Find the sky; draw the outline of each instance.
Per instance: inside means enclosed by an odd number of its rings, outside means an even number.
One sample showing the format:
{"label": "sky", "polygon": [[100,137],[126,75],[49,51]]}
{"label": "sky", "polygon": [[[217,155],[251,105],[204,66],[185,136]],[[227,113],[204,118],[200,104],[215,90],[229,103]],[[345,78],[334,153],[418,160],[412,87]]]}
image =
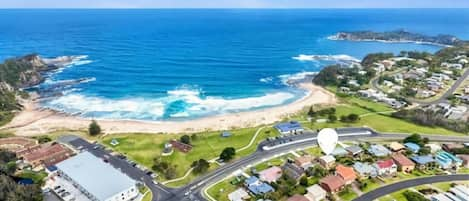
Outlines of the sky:
{"label": "sky", "polygon": [[469,0],[0,0],[0,8],[469,8]]}

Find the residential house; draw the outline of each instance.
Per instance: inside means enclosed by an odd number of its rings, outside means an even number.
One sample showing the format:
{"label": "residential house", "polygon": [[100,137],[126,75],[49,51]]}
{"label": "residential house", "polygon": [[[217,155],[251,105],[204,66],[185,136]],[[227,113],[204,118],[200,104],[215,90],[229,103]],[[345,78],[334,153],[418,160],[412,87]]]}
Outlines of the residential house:
{"label": "residential house", "polygon": [[436,153],[436,152],[441,150],[442,149],[440,145],[432,143],[428,144],[425,144],[425,148],[426,147],[430,148],[430,150],[432,154]]}
{"label": "residential house", "polygon": [[416,96],[420,98],[428,98],[435,95],[437,94],[433,91],[425,90],[423,90],[419,89],[417,92]]}
{"label": "residential house", "polygon": [[327,195],[327,193],[322,187],[317,184],[314,184],[314,185],[307,188],[307,192],[305,195],[306,199],[307,197],[309,201],[320,201],[325,199]]}
{"label": "residential house", "polygon": [[462,120],[465,115],[466,117],[467,107],[461,105],[461,106],[452,107],[445,115],[448,119],[455,120]]}
{"label": "residential house", "polygon": [[435,159],[437,163],[443,169],[457,168],[462,165],[463,161],[459,158],[450,153],[449,153],[445,151],[438,151],[435,156]]}
{"label": "residential house", "polygon": [[334,156],[346,156],[348,153],[345,149],[340,146],[337,146],[333,151],[331,154]]}
{"label": "residential house", "polygon": [[369,153],[377,157],[382,157],[390,155],[391,153],[387,148],[382,145],[378,144],[374,144],[373,146],[372,144],[368,150]]}
{"label": "residential house", "polygon": [[340,164],[336,166],[336,175],[341,177],[344,180],[345,184],[351,184],[357,177],[355,172],[352,167],[347,167]]}
{"label": "residential house", "polygon": [[442,144],[442,149],[448,152],[450,152],[454,149],[464,148],[464,145],[463,144],[455,143],[446,143]]}
{"label": "residential house", "polygon": [[469,154],[464,154],[460,155],[457,155],[457,157],[459,157],[463,162],[462,161],[462,166],[466,168],[469,168]]}
{"label": "residential house", "polygon": [[297,195],[294,195],[288,198],[287,201],[309,201],[305,196],[296,194]]}
{"label": "residential house", "polygon": [[405,146],[400,143],[396,142],[392,142],[389,144],[389,148],[394,152],[399,152],[405,150]]}
{"label": "residential house", "polygon": [[390,81],[386,80],[384,80],[383,83],[384,86],[391,87],[395,84],[394,83]]}
{"label": "residential house", "polygon": [[331,168],[335,165],[335,160],[337,159],[331,155],[327,155],[319,157],[318,161],[320,165],[326,169],[330,169]]}
{"label": "residential house", "polygon": [[409,173],[413,171],[415,167],[415,163],[413,162],[408,158],[402,154],[401,153],[397,153],[392,155],[392,158],[397,165],[398,166],[398,170]]}
{"label": "residential house", "polygon": [[305,130],[304,129],[299,122],[295,121],[292,121],[288,122],[280,123],[274,126],[281,134],[292,134],[301,133]]}
{"label": "residential house", "polygon": [[389,160],[383,160],[377,161],[374,165],[375,169],[376,168],[378,175],[383,176],[394,175],[397,171],[397,166],[392,159],[387,159]]}
{"label": "residential house", "polygon": [[378,173],[377,172],[376,168],[373,166],[365,163],[359,162],[355,162],[353,166],[354,170],[358,173],[359,176],[363,178],[370,177],[376,177]]}
{"label": "residential house", "polygon": [[311,167],[313,166],[312,160],[313,162],[313,157],[310,155],[303,155],[305,156],[296,157],[294,160],[294,161],[296,165],[301,167],[305,170],[306,170]]}
{"label": "residential house", "polygon": [[48,144],[45,144],[41,145],[39,149],[33,152],[23,155],[22,157],[25,162],[30,164],[33,167],[37,167],[41,165],[44,165],[45,167],[49,166],[54,165],[69,158],[70,157],[74,154],[74,152],[65,146],[57,143],[52,143]]}
{"label": "residential house", "polygon": [[467,193],[469,190],[469,188],[466,187],[462,185],[457,185],[457,186],[450,188],[449,192],[451,192],[453,194],[460,200],[466,201],[469,200],[469,193]]}
{"label": "residential house", "polygon": [[281,168],[277,166],[274,166],[259,172],[259,179],[262,181],[269,183],[276,182],[282,175],[282,170]]}
{"label": "residential house", "polygon": [[412,156],[410,159],[416,163],[416,168],[422,170],[428,169],[432,169],[434,166],[435,161],[431,155],[427,155],[425,156]]}
{"label": "residential house", "polygon": [[321,187],[325,190],[330,193],[335,193],[340,191],[345,185],[345,181],[339,176],[334,175],[330,175],[320,179],[319,183]]}
{"label": "residential house", "polygon": [[237,190],[229,194],[228,195],[228,199],[231,201],[240,201],[247,200],[251,198],[247,192],[242,188],[238,188]]}
{"label": "residential house", "polygon": [[420,146],[417,144],[410,142],[406,143],[403,145],[409,150],[414,153],[418,153],[419,149],[420,151]]}
{"label": "residential house", "polygon": [[251,176],[245,180],[245,185],[248,189],[249,191],[255,195],[262,195],[269,192],[273,192],[274,191],[273,187],[261,181],[256,177],[255,176]]}
{"label": "residential house", "polygon": [[344,149],[348,152],[348,154],[351,156],[355,157],[359,156],[363,153],[363,149],[360,147],[355,145],[353,146],[349,146]]}
{"label": "residential house", "polygon": [[294,163],[290,163],[286,162],[282,167],[283,170],[286,176],[297,181],[304,175],[305,171],[302,167],[298,166]]}

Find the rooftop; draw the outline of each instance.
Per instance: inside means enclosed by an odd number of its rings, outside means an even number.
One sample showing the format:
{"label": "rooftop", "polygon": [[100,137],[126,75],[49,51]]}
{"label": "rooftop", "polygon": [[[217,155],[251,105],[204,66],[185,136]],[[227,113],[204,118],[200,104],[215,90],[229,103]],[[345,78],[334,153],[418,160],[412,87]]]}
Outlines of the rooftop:
{"label": "rooftop", "polygon": [[412,160],[418,164],[423,165],[427,164],[428,163],[434,162],[435,161],[431,155],[427,155],[425,156],[412,156],[411,159]]}
{"label": "rooftop", "polygon": [[99,200],[105,200],[116,194],[126,190],[136,185],[136,182],[110,165],[88,152],[83,152],[56,165],[59,170],[63,172],[75,182]]}
{"label": "rooftop", "polygon": [[340,177],[338,176],[330,175],[325,177],[320,180],[320,183],[323,184],[327,185],[332,191],[336,191],[334,190],[341,188],[344,184],[345,186],[345,181]]}
{"label": "rooftop", "polygon": [[297,130],[301,130],[303,129],[300,123],[296,121],[289,121],[291,122],[287,122],[276,124],[277,125],[273,126],[281,132],[288,132]]}
{"label": "rooftop", "polygon": [[398,165],[403,166],[413,166],[416,164],[410,160],[410,159],[405,156],[401,154],[395,154],[393,155],[392,156],[393,159]]}
{"label": "rooftop", "polygon": [[371,145],[369,149],[368,150],[370,153],[374,155],[379,157],[384,156],[386,156],[390,154],[391,153],[387,148],[382,145],[378,144],[374,144],[376,145]]}
{"label": "rooftop", "polygon": [[405,146],[406,147],[413,152],[416,153],[420,150],[420,146],[417,144],[410,142],[404,144]]}
{"label": "rooftop", "polygon": [[282,172],[281,168],[277,166],[274,166],[259,172],[259,176],[262,181],[270,182],[274,182],[281,177],[282,173]]}
{"label": "rooftop", "polygon": [[395,164],[393,160],[391,159],[387,159],[389,160],[385,160],[377,161],[376,163],[378,167],[382,169],[385,168],[389,168],[393,166]]}
{"label": "rooftop", "polygon": [[352,167],[347,167],[340,164],[336,167],[336,173],[340,176],[345,180],[348,181],[357,179],[356,178],[356,174]]}

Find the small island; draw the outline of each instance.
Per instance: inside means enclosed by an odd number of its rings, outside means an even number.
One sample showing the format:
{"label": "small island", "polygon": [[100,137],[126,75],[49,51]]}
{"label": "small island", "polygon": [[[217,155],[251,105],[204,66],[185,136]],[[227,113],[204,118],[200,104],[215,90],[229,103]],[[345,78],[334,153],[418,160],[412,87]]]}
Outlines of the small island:
{"label": "small island", "polygon": [[393,31],[382,32],[366,31],[359,31],[339,32],[332,36],[328,37],[328,39],[333,40],[365,41],[390,42],[411,42],[416,43],[437,45],[446,46],[452,46],[461,45],[467,43],[467,41],[462,40],[452,35],[444,34],[440,34],[436,36],[430,36],[418,33],[414,33],[403,30],[397,30]]}

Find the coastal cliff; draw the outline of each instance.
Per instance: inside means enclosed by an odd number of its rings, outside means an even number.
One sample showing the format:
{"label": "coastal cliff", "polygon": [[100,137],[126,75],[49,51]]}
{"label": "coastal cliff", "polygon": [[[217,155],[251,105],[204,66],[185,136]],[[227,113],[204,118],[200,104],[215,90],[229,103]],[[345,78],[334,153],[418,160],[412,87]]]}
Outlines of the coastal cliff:
{"label": "coastal cliff", "polygon": [[74,60],[74,57],[60,57],[53,59],[44,59],[36,54],[30,54],[22,57],[7,59],[4,63],[0,64],[0,125],[6,123],[12,117],[14,112],[22,109],[22,106],[18,102],[19,97],[27,97],[27,93],[24,92],[23,89],[38,85],[45,80],[45,72],[58,69],[70,63]]}
{"label": "coastal cliff", "polygon": [[383,32],[363,31],[341,32],[327,38],[334,40],[364,41],[394,42],[411,42],[432,44],[436,45],[451,46],[461,45],[467,42],[452,35],[442,34],[435,36],[429,36],[422,34],[409,32],[404,30],[396,30],[394,31]]}

